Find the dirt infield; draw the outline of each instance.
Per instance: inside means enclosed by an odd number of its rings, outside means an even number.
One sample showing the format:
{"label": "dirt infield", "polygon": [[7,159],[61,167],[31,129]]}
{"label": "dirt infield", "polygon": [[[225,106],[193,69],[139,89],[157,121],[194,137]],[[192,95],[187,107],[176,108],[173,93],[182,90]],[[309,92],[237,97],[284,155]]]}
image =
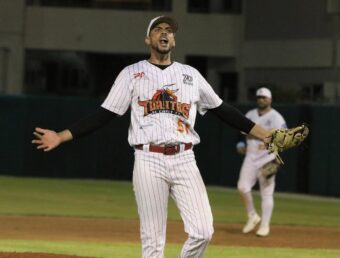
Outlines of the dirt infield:
{"label": "dirt infield", "polygon": [[[54,217],[46,217],[2,216],[0,219],[1,230],[0,239],[46,240],[53,241],[60,241],[64,240],[71,241],[120,242],[139,242],[139,223],[135,220],[124,220],[102,219]],[[246,246],[269,247],[298,248],[310,248],[339,249],[340,228],[332,228],[289,226],[272,226],[270,236],[266,238],[261,238],[257,237],[252,233],[245,235],[241,234],[242,225],[238,224],[225,224],[215,223],[215,233],[211,244],[230,246]],[[168,222],[167,237],[167,242],[174,243],[183,243],[186,238],[182,222]],[[76,256],[33,254],[27,253],[19,255],[15,253],[0,253],[0,258],[59,258],[76,258]]]}

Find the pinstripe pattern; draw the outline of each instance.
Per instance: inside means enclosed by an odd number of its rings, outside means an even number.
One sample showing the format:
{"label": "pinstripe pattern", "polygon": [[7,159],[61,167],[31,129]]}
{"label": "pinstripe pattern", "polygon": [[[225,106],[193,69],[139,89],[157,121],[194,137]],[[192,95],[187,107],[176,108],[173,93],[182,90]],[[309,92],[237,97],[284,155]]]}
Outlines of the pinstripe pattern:
{"label": "pinstripe pattern", "polygon": [[[131,123],[129,129],[128,141],[131,146],[137,145],[189,143],[198,144],[200,139],[194,128],[197,111],[202,115],[209,109],[219,106],[222,102],[205,79],[200,74],[195,68],[175,62],[163,70],[144,60],[127,67],[119,74],[109,94],[101,106],[121,116],[131,107]],[[166,155],[149,152],[147,147],[143,150],[136,150],[133,177],[133,184],[140,220],[140,228],[143,258],[163,258],[166,233],[167,207],[169,195],[173,198],[179,210],[184,223],[185,229],[189,236],[182,249],[180,257],[202,257],[205,249],[213,233],[213,220],[210,205],[204,184],[196,164],[193,150],[182,151],[175,155]]]}
{"label": "pinstripe pattern", "polygon": [[[125,68],[118,76],[109,94],[101,106],[122,116],[128,109],[131,105],[131,122],[128,139],[130,145],[145,144],[151,143],[158,144],[169,144],[179,142],[191,142],[198,145],[200,139],[194,128],[197,110],[203,115],[209,109],[219,106],[222,102],[205,79],[200,74],[197,70],[189,66],[175,62],[164,71],[144,60]],[[152,99],[157,90],[168,88],[174,90],[179,102],[191,105],[188,118],[164,112],[145,115],[144,110],[138,103],[139,99],[143,101]],[[178,131],[178,119],[181,119],[188,127],[188,133],[183,134]],[[183,75],[188,75],[192,77],[193,81],[192,86],[183,82]],[[142,77],[135,78],[135,74],[144,72]]]}
{"label": "pinstripe pattern", "polygon": [[138,207],[138,211],[141,222],[141,237],[143,249],[143,257],[153,258],[154,257],[164,257],[163,251],[165,242],[167,211],[169,193],[174,200],[179,210],[184,223],[185,231],[189,236],[181,252],[180,257],[202,257],[205,249],[213,233],[213,220],[210,205],[205,187],[195,161],[194,154],[192,150],[185,151],[173,156],[168,156],[161,154],[135,150],[135,162],[133,176],[133,185]]}

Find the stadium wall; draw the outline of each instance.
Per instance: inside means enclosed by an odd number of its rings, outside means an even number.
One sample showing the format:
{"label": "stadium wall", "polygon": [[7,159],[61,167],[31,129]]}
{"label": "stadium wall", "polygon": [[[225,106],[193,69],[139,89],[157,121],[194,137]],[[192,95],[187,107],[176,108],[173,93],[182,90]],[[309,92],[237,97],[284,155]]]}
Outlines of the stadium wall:
{"label": "stadium wall", "polygon": [[[33,138],[33,131],[36,126],[53,129],[57,131],[66,128],[74,122],[92,112],[101,104],[102,99],[61,97],[17,96],[0,96],[0,140],[2,147],[0,154],[1,174],[6,175],[39,177],[74,178],[103,178],[119,180],[131,180],[133,165],[133,149],[127,144],[127,137],[129,122],[129,114],[115,119],[107,126],[89,136],[64,144],[53,151],[46,153],[37,150],[31,142]],[[340,106],[312,105],[286,105],[282,104],[273,106],[286,118],[289,126],[294,126],[302,122],[310,123],[311,134],[304,146],[287,151],[282,156],[286,163],[277,176],[277,191],[294,192],[331,196],[340,196],[340,163],[337,156],[340,143],[337,133],[340,129]],[[196,129],[201,137],[201,143],[195,148],[196,158],[206,184],[236,187],[239,170],[243,157],[236,153],[235,144],[243,138],[238,131],[225,125],[209,112],[204,117],[198,116],[196,125]],[[243,113],[254,106],[249,105],[236,105]]]}

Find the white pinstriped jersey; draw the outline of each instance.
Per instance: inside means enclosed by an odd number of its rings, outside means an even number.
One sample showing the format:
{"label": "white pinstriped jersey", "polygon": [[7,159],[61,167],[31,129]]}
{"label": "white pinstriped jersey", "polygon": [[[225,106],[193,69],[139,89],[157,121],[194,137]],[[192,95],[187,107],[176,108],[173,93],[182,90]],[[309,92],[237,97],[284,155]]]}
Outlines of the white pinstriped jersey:
{"label": "white pinstriped jersey", "polygon": [[[276,128],[287,128],[286,123],[284,119],[280,113],[274,109],[272,108],[271,110],[263,115],[260,116],[257,109],[253,109],[249,111],[246,113],[246,117],[253,121],[255,123],[260,125],[264,128],[268,130],[270,130]],[[260,145],[263,145],[263,142],[259,140],[255,139],[251,138],[253,139],[247,139],[247,156],[248,154],[252,155],[252,154],[257,156],[262,154],[267,151],[262,148],[259,148]]]}
{"label": "white pinstriped jersey", "polygon": [[215,108],[221,105],[222,101],[209,84],[197,70],[190,66],[174,62],[170,66],[163,70],[145,60],[139,62],[126,67],[121,72],[116,79],[107,97],[101,106],[119,115],[123,115],[131,106],[131,123],[129,129],[128,141],[131,146],[141,144],[162,144],[189,143],[198,144],[200,139],[194,128],[197,110],[202,115],[209,109]]}

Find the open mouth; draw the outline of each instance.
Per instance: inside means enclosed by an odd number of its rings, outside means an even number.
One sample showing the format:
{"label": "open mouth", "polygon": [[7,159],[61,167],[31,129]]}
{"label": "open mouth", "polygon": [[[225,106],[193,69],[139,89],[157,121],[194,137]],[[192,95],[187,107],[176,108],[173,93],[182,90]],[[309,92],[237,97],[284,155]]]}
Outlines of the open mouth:
{"label": "open mouth", "polygon": [[168,39],[164,37],[160,38],[160,41],[158,41],[162,44],[160,45],[167,45],[168,43]]}

